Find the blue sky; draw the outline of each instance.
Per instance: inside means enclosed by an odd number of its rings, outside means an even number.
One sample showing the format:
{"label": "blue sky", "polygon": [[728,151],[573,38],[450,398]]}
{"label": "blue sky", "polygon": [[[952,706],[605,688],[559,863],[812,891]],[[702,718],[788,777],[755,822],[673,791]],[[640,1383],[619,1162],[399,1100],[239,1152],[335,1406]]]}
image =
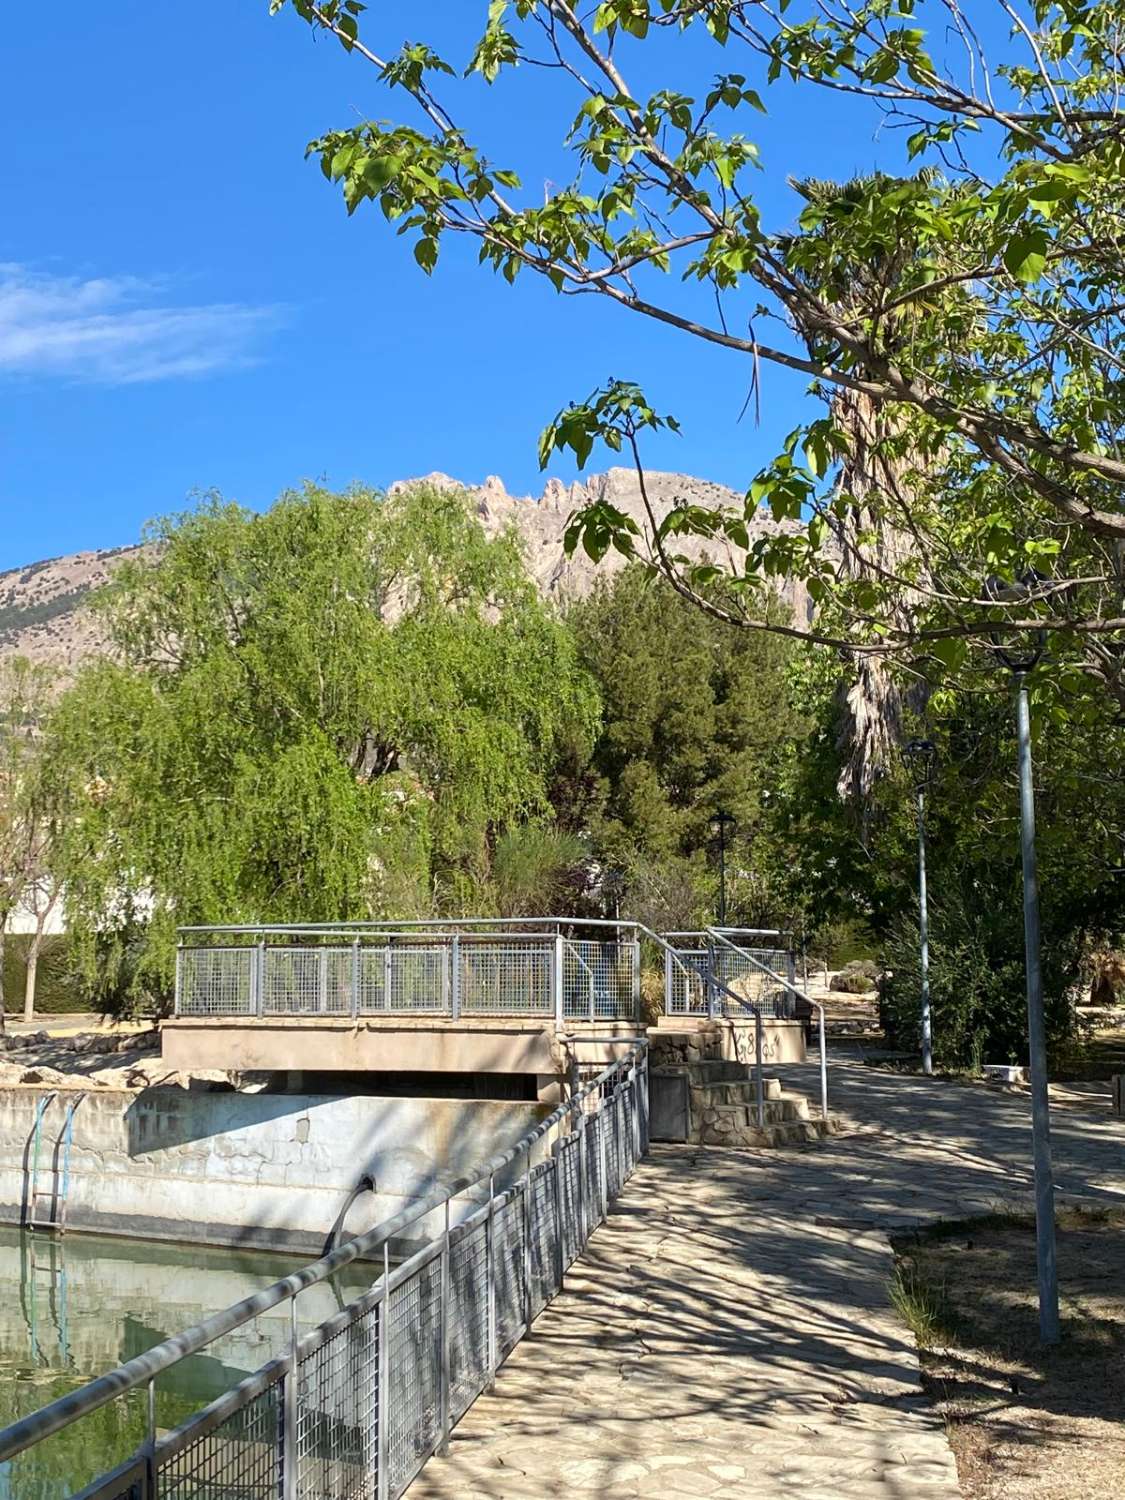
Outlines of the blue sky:
{"label": "blue sky", "polygon": [[[514,493],[539,492],[536,435],[557,408],[613,375],[641,380],[656,405],[679,416],[685,431],[649,446],[648,462],[744,487],[799,414],[803,379],[766,369],[760,428],[738,417],[747,392],[747,362],[588,299],[560,299],[540,280],[507,284],[477,267],[472,250],[446,252],[431,280],[373,210],[347,219],[338,195],[302,153],[312,135],[362,116],[386,117],[392,108],[369,69],[286,14],[270,20],[266,0],[118,1],[110,7],[65,0],[52,8],[20,7],[5,18],[3,214],[0,231],[0,569],[82,548],[130,543],[146,518],[185,508],[193,491],[211,488],[257,508],[303,478],[378,484],[438,469],[473,482],[496,472]],[[795,211],[785,174],[844,177],[899,158],[898,138],[877,135],[877,120],[812,89],[770,91],[770,116],[749,119],[767,166],[766,221],[780,227]],[[563,172],[562,131],[574,108],[550,75],[526,69],[514,86],[491,92],[478,80],[458,91],[458,112],[495,157],[522,170],[529,185]],[[486,0],[391,3],[372,4],[365,24],[379,38],[423,37],[462,62]],[[689,92],[732,63],[707,44],[679,41],[663,57]]]}

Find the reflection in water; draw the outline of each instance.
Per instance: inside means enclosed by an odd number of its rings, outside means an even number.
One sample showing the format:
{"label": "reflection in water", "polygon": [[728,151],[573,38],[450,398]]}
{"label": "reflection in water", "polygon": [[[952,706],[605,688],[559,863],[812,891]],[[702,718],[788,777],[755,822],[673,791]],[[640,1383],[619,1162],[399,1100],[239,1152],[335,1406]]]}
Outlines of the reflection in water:
{"label": "reflection in water", "polygon": [[[0,1427],[5,1426],[215,1312],[292,1272],[302,1262],[284,1255],[115,1239],[70,1233],[64,1239],[0,1227]],[[144,1391],[138,1390],[113,1402],[0,1468],[0,1500],[61,1500],[127,1457],[144,1439]],[[289,1307],[285,1302],[169,1371],[157,1384],[157,1429],[168,1430],[288,1347]],[[297,1304],[302,1328],[316,1325],[369,1286],[377,1268],[363,1264],[349,1266],[333,1281],[303,1292]]]}

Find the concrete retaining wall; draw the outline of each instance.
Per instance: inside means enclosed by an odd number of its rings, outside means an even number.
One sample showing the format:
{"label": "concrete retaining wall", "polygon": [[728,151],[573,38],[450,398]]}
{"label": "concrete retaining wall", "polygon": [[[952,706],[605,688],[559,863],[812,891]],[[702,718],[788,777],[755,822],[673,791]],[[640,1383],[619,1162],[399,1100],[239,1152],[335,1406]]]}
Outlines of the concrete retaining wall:
{"label": "concrete retaining wall", "polygon": [[[346,1231],[361,1233],[431,1190],[438,1176],[456,1177],[516,1143],[548,1110],[536,1103],[439,1099],[195,1092],[169,1086],[137,1091],[91,1090],[75,1110],[67,1212],[67,1226],[111,1233],[319,1252],[353,1189],[366,1174],[375,1178],[376,1192],[358,1195],[346,1216]],[[44,1090],[35,1086],[0,1089],[0,1221],[19,1222],[27,1198],[35,1107]],[[60,1090],[47,1110],[41,1135],[39,1185],[49,1189],[61,1176],[61,1136],[69,1092]]]}

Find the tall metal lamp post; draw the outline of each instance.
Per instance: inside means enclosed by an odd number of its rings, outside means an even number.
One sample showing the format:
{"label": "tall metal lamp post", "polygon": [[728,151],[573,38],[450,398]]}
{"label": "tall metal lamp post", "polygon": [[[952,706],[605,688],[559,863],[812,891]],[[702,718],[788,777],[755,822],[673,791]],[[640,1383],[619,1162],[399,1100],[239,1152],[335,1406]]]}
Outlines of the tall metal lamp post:
{"label": "tall metal lamp post", "polygon": [[720,888],[718,914],[718,926],[722,929],[726,924],[727,909],[726,896],[726,873],[725,860],[727,836],[733,829],[736,822],[734,815],[724,809],[718,809],[711,815],[710,822],[711,831],[718,840],[720,880]]}
{"label": "tall metal lamp post", "polygon": [[925,830],[925,795],[932,781],[937,753],[936,745],[928,739],[914,738],[905,745],[903,752],[917,797],[919,919],[920,931],[921,1021],[920,1027],[922,1068],[924,1075],[931,1075],[933,1070],[932,1029],[929,981],[928,914]]}
{"label": "tall metal lamp post", "polygon": [[[1015,688],[1021,827],[1024,924],[1036,1220],[1040,1339],[1043,1344],[1057,1344],[1060,1332],[1045,1030],[1040,954],[1040,928],[1034,810],[1034,795],[1027,677],[1041,659],[1045,648],[1045,633],[1038,632],[1023,651],[1004,648],[999,630],[989,634],[995,655],[1012,674]],[[1027,598],[1038,578],[1030,574],[1012,586],[990,577],[985,587],[986,595],[999,603],[1017,603]]]}

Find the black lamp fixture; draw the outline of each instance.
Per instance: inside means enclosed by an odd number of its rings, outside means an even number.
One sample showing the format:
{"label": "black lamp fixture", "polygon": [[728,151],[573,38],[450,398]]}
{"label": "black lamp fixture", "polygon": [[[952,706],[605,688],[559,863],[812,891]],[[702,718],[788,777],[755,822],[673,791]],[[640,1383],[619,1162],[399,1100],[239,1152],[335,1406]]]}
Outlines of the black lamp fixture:
{"label": "black lamp fixture", "polygon": [[[1022,650],[1003,645],[1002,629],[994,628],[988,632],[991,647],[998,660],[1015,674],[1027,674],[1042,660],[1046,647],[1046,631],[1040,630],[1029,633],[1027,642]],[[1012,583],[1007,583],[995,576],[989,577],[984,586],[984,596],[998,604],[1016,604],[1024,602],[1032,597],[1038,585],[1046,581],[1045,575],[1029,569]]]}
{"label": "black lamp fixture", "polygon": [[937,757],[937,746],[933,741],[925,738],[913,738],[904,745],[902,753],[915,791],[921,793],[927,790],[932,783]]}
{"label": "black lamp fixture", "polygon": [[718,916],[718,927],[723,927],[726,923],[726,886],[725,855],[728,836],[732,833],[737,820],[729,811],[720,808],[713,812],[709,821],[711,832],[718,839],[720,874],[720,886]]}

